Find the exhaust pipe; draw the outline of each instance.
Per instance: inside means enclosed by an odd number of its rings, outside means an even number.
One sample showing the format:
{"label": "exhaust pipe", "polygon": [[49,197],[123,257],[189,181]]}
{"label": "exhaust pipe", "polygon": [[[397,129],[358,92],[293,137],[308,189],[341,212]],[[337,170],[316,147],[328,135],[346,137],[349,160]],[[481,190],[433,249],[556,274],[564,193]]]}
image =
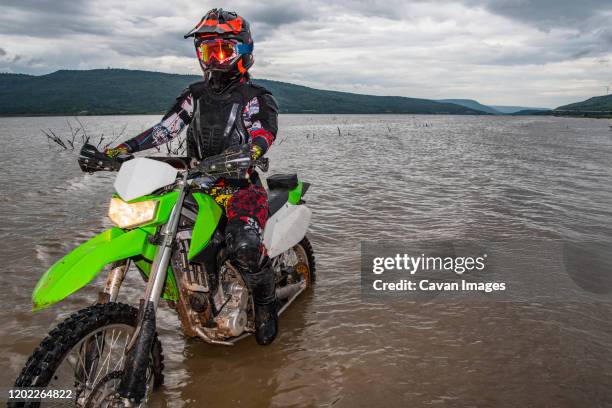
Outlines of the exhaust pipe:
{"label": "exhaust pipe", "polygon": [[299,283],[290,284],[276,289],[276,295],[277,299],[282,300],[288,299],[292,297],[297,294],[300,290],[305,288],[305,282],[297,282]]}

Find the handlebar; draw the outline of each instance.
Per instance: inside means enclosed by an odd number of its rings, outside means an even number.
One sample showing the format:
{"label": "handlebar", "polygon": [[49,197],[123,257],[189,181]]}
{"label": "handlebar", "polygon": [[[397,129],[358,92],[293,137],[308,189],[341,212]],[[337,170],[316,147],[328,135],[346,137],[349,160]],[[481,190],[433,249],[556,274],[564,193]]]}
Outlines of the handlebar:
{"label": "handlebar", "polygon": [[[182,171],[187,171],[188,178],[196,177],[201,175],[235,177],[244,176],[249,168],[256,166],[266,173],[269,167],[269,159],[262,157],[256,160],[252,160],[249,152],[247,146],[237,146],[230,148],[218,155],[208,157],[198,163],[191,159],[179,157],[149,157],[150,159],[163,161]],[[94,146],[90,144],[84,144],[80,151],[78,161],[81,171],[91,173],[98,171],[118,171],[123,163],[134,158],[131,154],[122,155],[112,158],[101,152]]]}
{"label": "handlebar", "polygon": [[207,175],[218,176],[237,177],[244,176],[249,168],[256,166],[260,168],[265,173],[269,167],[269,159],[261,157],[256,160],[252,160],[248,146],[242,145],[240,146],[230,147],[220,154],[203,159],[191,172],[198,175]]}

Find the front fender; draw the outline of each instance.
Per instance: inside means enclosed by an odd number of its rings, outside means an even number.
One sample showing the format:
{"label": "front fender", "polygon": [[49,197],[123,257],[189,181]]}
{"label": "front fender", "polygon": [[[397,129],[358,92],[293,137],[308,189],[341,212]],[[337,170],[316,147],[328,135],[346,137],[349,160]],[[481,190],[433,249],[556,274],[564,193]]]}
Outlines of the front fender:
{"label": "front fender", "polygon": [[107,264],[151,251],[147,239],[148,233],[141,229],[127,231],[114,227],[98,235],[79,246],[58,261],[48,269],[38,282],[32,295],[33,307],[34,311],[40,310],[60,301],[89,283]]}

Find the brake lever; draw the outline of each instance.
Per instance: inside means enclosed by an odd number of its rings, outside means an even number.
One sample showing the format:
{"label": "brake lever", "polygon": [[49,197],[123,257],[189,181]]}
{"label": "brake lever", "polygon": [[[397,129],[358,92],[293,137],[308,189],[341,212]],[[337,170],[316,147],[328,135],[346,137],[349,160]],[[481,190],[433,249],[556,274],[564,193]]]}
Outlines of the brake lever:
{"label": "brake lever", "polygon": [[225,175],[231,176],[244,175],[247,173],[248,169],[254,166],[258,167],[263,172],[269,171],[269,158],[261,157],[255,160],[251,159],[249,151],[243,146],[235,148],[226,151],[218,155],[205,158],[187,173],[189,178],[195,178],[201,176],[219,177]]}
{"label": "brake lever", "polygon": [[229,174],[246,170],[252,166],[253,162],[250,157],[249,152],[242,147],[238,147],[227,150],[221,154],[205,158],[197,166],[204,174]]}

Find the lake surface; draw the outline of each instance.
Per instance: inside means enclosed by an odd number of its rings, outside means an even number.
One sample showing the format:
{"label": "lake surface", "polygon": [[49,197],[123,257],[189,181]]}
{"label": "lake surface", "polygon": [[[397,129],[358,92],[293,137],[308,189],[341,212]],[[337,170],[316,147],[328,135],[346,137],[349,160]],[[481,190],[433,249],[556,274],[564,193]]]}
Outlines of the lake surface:
{"label": "lake surface", "polygon": [[[310,237],[316,253],[318,280],[314,290],[298,300],[281,318],[281,334],[271,347],[261,348],[250,337],[232,348],[215,347],[183,338],[177,317],[164,304],[158,324],[166,361],[164,388],[154,396],[153,407],[204,406],[285,407],[460,406],[489,407],[545,406],[552,407],[612,407],[612,310],[610,298],[612,267],[609,250],[612,239],[612,132],[608,130],[609,121],[543,117],[281,115],[278,141],[270,152],[272,172],[299,172],[300,178],[313,184],[305,197],[314,214]],[[49,145],[39,129],[68,133],[65,117],[44,118],[0,118],[1,241],[0,310],[0,386],[11,385],[33,348],[60,319],[92,302],[104,278],[65,301],[39,313],[30,313],[30,295],[38,277],[54,262],[79,243],[111,225],[106,215],[114,175],[108,174],[83,175],[76,164],[76,152],[61,152]],[[434,303],[364,300],[360,290],[360,241],[448,240],[521,242],[526,249],[508,253],[536,278],[550,264],[529,242],[585,244],[588,250],[572,254],[575,261],[610,272],[591,282],[589,276],[576,276],[584,289],[580,298],[550,301]],[[89,133],[111,135],[126,126],[126,135],[133,135],[158,120],[154,116],[82,117]],[[137,305],[143,285],[136,273],[127,278],[119,300]]]}

